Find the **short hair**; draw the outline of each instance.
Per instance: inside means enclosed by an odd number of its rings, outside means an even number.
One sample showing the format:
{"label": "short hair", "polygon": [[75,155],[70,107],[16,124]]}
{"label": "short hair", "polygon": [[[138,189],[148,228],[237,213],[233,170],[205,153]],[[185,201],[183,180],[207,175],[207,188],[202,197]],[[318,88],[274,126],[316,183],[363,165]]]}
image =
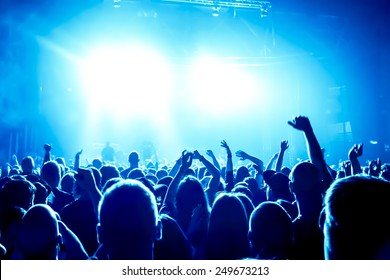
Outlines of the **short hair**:
{"label": "short hair", "polygon": [[129,163],[138,163],[140,159],[140,156],[138,152],[134,150],[135,151],[131,151],[129,154],[128,159]]}
{"label": "short hair", "polygon": [[156,227],[158,223],[158,216],[156,200],[153,194],[140,182],[136,180],[127,179],[119,181],[107,189],[99,205],[99,222],[101,227],[104,232],[104,237],[107,242],[111,244],[116,244],[124,242],[128,243],[140,241],[152,241],[155,239]]}
{"label": "short hair", "polygon": [[11,180],[6,183],[0,192],[1,203],[10,207],[15,206],[20,207],[26,210],[32,205],[33,201],[33,197],[36,190],[35,186],[31,182],[24,180],[16,179],[18,180]]}
{"label": "short hair", "polygon": [[[277,250],[277,248],[282,248],[288,251],[292,243],[293,235],[293,227],[291,218],[282,206],[275,202],[267,201],[259,204],[252,213],[249,220],[249,227],[250,237],[254,250],[258,253],[259,251],[270,253]],[[276,256],[267,256],[270,257],[278,257]]]}
{"label": "short hair", "polygon": [[[41,169],[41,178],[52,187],[58,187],[61,177],[61,172],[60,165],[55,161],[49,161],[45,162]],[[51,185],[54,184],[56,185]]]}
{"label": "short hair", "polygon": [[293,191],[296,194],[313,193],[322,193],[323,191],[321,177],[320,173],[318,169],[314,164],[307,162],[301,162],[296,164],[291,171],[290,176],[290,181],[294,184]]}
{"label": "short hair", "polygon": [[364,260],[375,259],[379,251],[386,243],[390,241],[390,225],[389,221],[390,217],[389,199],[390,195],[390,182],[376,177],[365,175],[355,175],[336,180],[332,184],[326,193],[324,201],[325,205],[325,224],[324,228],[325,242],[325,257],[328,259],[359,259]]}
{"label": "short hair", "polygon": [[21,163],[22,171],[25,172],[32,172],[32,171],[34,168],[35,164],[33,158],[31,156],[27,156],[24,158],[23,159]]}
{"label": "short hair", "polygon": [[57,258],[57,246],[59,243],[59,230],[58,223],[55,212],[48,206],[44,204],[37,204],[39,205],[32,206],[26,213],[20,222],[19,229],[16,240],[17,247],[25,259],[45,260]]}

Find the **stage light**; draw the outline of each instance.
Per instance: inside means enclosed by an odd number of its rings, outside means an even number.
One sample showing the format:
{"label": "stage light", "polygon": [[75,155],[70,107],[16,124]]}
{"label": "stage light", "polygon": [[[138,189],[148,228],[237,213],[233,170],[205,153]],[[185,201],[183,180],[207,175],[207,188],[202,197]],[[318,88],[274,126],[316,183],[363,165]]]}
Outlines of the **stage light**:
{"label": "stage light", "polygon": [[194,64],[190,73],[190,90],[192,94],[192,99],[202,112],[215,116],[225,117],[228,115],[233,116],[240,111],[241,108],[248,108],[253,105],[254,92],[256,87],[254,79],[243,69],[233,64],[224,62],[214,58],[199,58]]}
{"label": "stage light", "polygon": [[135,117],[143,117],[149,113],[158,111],[170,89],[171,83],[170,72],[166,62],[160,55],[148,49],[144,46],[122,46],[118,45],[99,48],[92,51],[83,63],[81,80],[84,86],[84,93],[88,101],[90,114],[95,115],[105,114],[118,120],[124,120]]}
{"label": "stage light", "polygon": [[113,0],[113,7],[116,8],[120,8],[121,6],[121,0]]}

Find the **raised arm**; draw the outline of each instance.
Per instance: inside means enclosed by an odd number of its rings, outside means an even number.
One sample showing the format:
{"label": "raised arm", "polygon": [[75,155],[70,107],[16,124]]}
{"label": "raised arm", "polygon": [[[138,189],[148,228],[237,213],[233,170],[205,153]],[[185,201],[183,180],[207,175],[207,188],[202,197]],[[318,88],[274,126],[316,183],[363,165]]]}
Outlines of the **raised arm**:
{"label": "raised arm", "polygon": [[276,167],[275,170],[276,172],[280,172],[282,167],[284,155],[285,151],[289,148],[288,141],[286,140],[282,140],[280,146],[280,151],[279,151],[276,163]]}
{"label": "raised arm", "polygon": [[221,143],[221,147],[225,148],[227,156],[226,168],[225,175],[226,191],[230,192],[234,187],[234,177],[233,170],[232,153],[230,149],[230,148],[225,140],[222,140]]}
{"label": "raised arm", "polygon": [[208,185],[208,187],[205,191],[208,198],[209,203],[211,206],[215,195],[218,191],[219,186],[220,182],[220,176],[221,178],[220,172],[212,163],[203,156],[196,150],[194,152],[194,158],[199,160],[205,166],[207,170],[211,173],[212,177]]}
{"label": "raised arm", "polygon": [[321,148],[312,127],[308,117],[304,116],[296,116],[292,121],[288,121],[289,125],[298,130],[303,131],[305,136],[308,153],[309,158],[312,163],[317,166],[320,172],[321,176],[326,188],[328,187],[333,180],[327,168],[327,166],[323,156]]}
{"label": "raised arm", "polygon": [[363,152],[363,144],[361,143],[357,145],[355,144],[349,151],[348,156],[352,166],[352,174],[354,175],[362,173],[362,171],[360,163],[358,159],[358,157],[362,156]]}
{"label": "raised arm", "polygon": [[239,159],[243,161],[244,160],[248,160],[252,162],[258,166],[262,169],[263,169],[264,163],[263,165],[263,161],[256,157],[248,154],[245,152],[241,150],[239,150],[236,152],[236,156],[240,158]]}
{"label": "raised arm", "polygon": [[183,155],[181,155],[181,157],[177,160],[176,161],[172,168],[170,170],[168,175],[172,177],[175,177],[177,173],[178,172],[181,165],[181,160]]}
{"label": "raised arm", "polygon": [[43,164],[51,160],[51,150],[52,148],[50,144],[45,144],[44,147],[44,151],[45,151],[44,155]]}
{"label": "raised arm", "polygon": [[278,158],[278,154],[280,153],[275,153],[270,159],[267,165],[265,170],[271,170],[273,169],[273,165],[277,158]]}
{"label": "raised arm", "polygon": [[79,168],[78,167],[77,174],[75,175],[76,181],[76,183],[87,192],[91,200],[93,205],[94,211],[97,218],[98,212],[98,208],[100,200],[102,197],[102,195],[97,186],[91,169]]}
{"label": "raised arm", "polygon": [[249,160],[254,163],[255,169],[256,169],[256,173],[255,178],[259,186],[261,186],[263,182],[263,174],[264,166],[263,161],[258,158],[248,154],[245,152],[241,150],[240,150],[236,152],[236,156],[240,158],[240,160]]}
{"label": "raised arm", "polygon": [[206,153],[212,160],[213,165],[220,171],[221,169],[219,163],[212,150],[207,150]]}
{"label": "raised arm", "polygon": [[191,167],[193,159],[193,153],[189,152],[185,150],[185,151],[182,152],[182,156],[181,157],[178,161],[179,167],[169,186],[164,199],[163,204],[167,203],[171,203],[174,204],[177,191],[180,182],[184,176],[187,169]]}
{"label": "raised arm", "polygon": [[83,149],[80,150],[80,151],[76,153],[75,158],[74,166],[73,168],[76,172],[80,166],[80,157],[83,151]]}

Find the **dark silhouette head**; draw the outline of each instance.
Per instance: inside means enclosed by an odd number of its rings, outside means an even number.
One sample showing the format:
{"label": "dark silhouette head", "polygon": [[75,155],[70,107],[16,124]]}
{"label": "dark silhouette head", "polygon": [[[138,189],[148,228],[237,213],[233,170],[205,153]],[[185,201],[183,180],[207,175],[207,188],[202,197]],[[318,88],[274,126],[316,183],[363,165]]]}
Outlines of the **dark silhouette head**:
{"label": "dark silhouette head", "polygon": [[57,188],[59,187],[61,178],[61,170],[59,164],[55,161],[49,161],[43,164],[41,171],[41,177],[52,189]]}
{"label": "dark silhouette head", "polygon": [[221,193],[215,200],[211,210],[208,237],[206,249],[206,255],[208,259],[223,259],[232,260],[245,258],[249,256],[249,242],[247,237],[248,231],[248,220],[244,206],[238,197],[235,194]]}
{"label": "dark silhouette head", "polygon": [[161,238],[161,224],[158,218],[157,206],[155,198],[151,192],[139,181],[127,179],[119,182],[108,188],[100,202],[99,211],[99,221],[98,230],[99,240],[107,250],[109,259],[153,259],[153,251],[154,241]]}
{"label": "dark silhouette head", "polygon": [[324,203],[325,203],[324,246],[326,259],[345,259],[349,260],[358,259],[362,260],[381,259],[390,259],[390,225],[389,221],[390,215],[389,201],[390,193],[390,182],[376,177],[361,175],[345,177],[335,181],[326,192]]}
{"label": "dark silhouette head", "polygon": [[240,166],[237,170],[235,178],[236,179],[235,183],[238,183],[244,181],[245,178],[251,177],[248,168],[245,166]]}
{"label": "dark silhouette head", "polygon": [[257,258],[264,259],[287,259],[289,254],[293,238],[293,230],[291,218],[285,210],[278,204],[274,202],[263,202],[257,206],[250,216],[248,236],[251,242],[252,248]]}
{"label": "dark silhouette head", "polygon": [[30,182],[26,180],[21,180],[12,180],[6,183],[0,192],[0,198],[1,204],[11,207],[15,206],[20,207],[27,211],[33,204],[34,195],[36,190],[35,186]]}
{"label": "dark silhouette head", "polygon": [[138,152],[134,150],[130,152],[128,157],[128,161],[130,165],[130,167],[134,168],[138,168],[139,166],[140,156]]}
{"label": "dark silhouette head", "polygon": [[68,172],[64,174],[60,182],[61,190],[67,193],[72,194],[73,192],[73,188],[76,181],[75,176],[74,177],[75,173],[73,172]]}
{"label": "dark silhouette head", "polygon": [[205,194],[201,184],[198,179],[192,176],[186,176],[179,184],[176,196],[177,220],[183,231],[187,233],[188,228],[190,224],[192,214],[194,209],[199,206],[202,206],[203,208],[208,210],[208,202]]}
{"label": "dark silhouette head", "polygon": [[118,178],[120,177],[120,173],[117,167],[113,165],[106,165],[101,167],[100,172],[102,177],[101,178],[101,186],[104,186],[108,180],[114,178]]}
{"label": "dark silhouette head", "polygon": [[185,234],[175,220],[167,215],[163,214],[161,215],[162,227],[162,239],[155,242],[154,255],[156,260],[192,260],[192,247]]}
{"label": "dark silhouette head", "polygon": [[21,220],[16,240],[16,247],[25,259],[34,260],[54,260],[58,258],[58,251],[61,241],[61,237],[59,233],[58,221],[57,221],[55,213],[48,205],[40,204],[30,208]]}
{"label": "dark silhouette head", "polygon": [[35,164],[33,158],[30,156],[24,157],[21,163],[22,173],[26,175],[28,174],[32,174],[35,167]]}

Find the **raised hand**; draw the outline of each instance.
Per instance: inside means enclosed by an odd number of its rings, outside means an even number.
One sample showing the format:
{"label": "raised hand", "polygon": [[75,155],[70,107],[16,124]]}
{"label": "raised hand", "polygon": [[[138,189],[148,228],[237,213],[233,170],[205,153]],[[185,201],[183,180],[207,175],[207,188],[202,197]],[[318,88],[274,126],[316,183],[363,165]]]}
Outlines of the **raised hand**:
{"label": "raised hand", "polygon": [[232,152],[231,152],[230,148],[225,140],[222,140],[221,143],[221,147],[225,148],[227,153],[228,157],[231,157],[232,156]]}
{"label": "raised hand", "polygon": [[80,151],[76,153],[75,157],[77,158],[81,158],[80,157],[83,151],[83,149],[80,150]]}
{"label": "raised hand", "polygon": [[194,157],[194,153],[190,152],[189,152],[186,150],[185,149],[182,153],[181,160],[181,164],[180,169],[184,171],[188,169],[192,166],[192,162]]}
{"label": "raised hand", "polygon": [[349,176],[352,175],[352,166],[350,161],[343,161],[342,164],[342,166],[344,170],[345,176]]}
{"label": "raised hand", "polygon": [[283,140],[282,142],[281,140],[281,144],[280,148],[282,151],[286,151],[289,147],[288,141],[287,140]]}
{"label": "raised hand", "polygon": [[50,144],[44,144],[44,149],[46,152],[50,152],[52,148]]}
{"label": "raised hand", "polygon": [[363,144],[361,143],[357,145],[355,144],[349,151],[349,155],[348,153],[349,158],[357,158],[361,156],[362,156],[363,152]]}
{"label": "raised hand", "polygon": [[199,160],[203,157],[202,156],[198,151],[199,150],[194,150],[193,153],[193,159],[195,159]]}
{"label": "raised hand", "polygon": [[212,158],[215,157],[213,151],[211,150],[207,150],[206,153],[208,156]]}
{"label": "raised hand", "polygon": [[379,158],[376,160],[370,161],[369,164],[369,175],[377,177],[380,175],[381,171],[381,161]]}
{"label": "raised hand", "polygon": [[294,128],[298,130],[300,130],[304,132],[307,132],[312,130],[312,127],[308,117],[304,116],[295,116],[292,121],[288,121],[288,124],[292,126]]}
{"label": "raised hand", "polygon": [[239,150],[234,154],[241,160],[245,160],[249,158],[249,155],[245,152],[241,150]]}

